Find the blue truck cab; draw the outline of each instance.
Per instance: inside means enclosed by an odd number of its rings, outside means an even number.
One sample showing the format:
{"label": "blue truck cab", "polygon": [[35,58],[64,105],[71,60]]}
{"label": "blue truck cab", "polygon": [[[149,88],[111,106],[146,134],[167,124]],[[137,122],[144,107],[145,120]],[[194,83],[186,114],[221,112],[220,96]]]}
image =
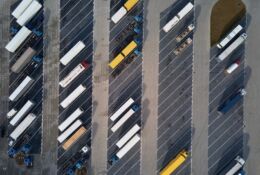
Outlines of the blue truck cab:
{"label": "blue truck cab", "polygon": [[8,150],[8,152],[7,153],[10,158],[16,157],[15,156],[17,152],[17,150],[12,147]]}
{"label": "blue truck cab", "polygon": [[115,154],[114,157],[113,155],[109,161],[108,161],[110,165],[114,165],[119,159]]}
{"label": "blue truck cab", "polygon": [[24,163],[26,166],[27,167],[32,167],[33,165],[33,161],[32,156],[26,156],[24,159]]}
{"label": "blue truck cab", "polygon": [[243,96],[247,94],[246,93],[245,89],[239,89],[238,91],[227,100],[221,105],[219,106],[218,111],[219,113],[224,114],[228,112],[232,107],[234,107],[237,102],[241,100],[239,99],[242,99]]}

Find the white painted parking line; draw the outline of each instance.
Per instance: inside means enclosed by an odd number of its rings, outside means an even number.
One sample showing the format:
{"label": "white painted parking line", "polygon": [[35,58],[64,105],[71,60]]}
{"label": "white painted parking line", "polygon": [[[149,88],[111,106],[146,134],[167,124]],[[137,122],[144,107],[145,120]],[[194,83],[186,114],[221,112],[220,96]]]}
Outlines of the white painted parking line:
{"label": "white painted parking line", "polygon": [[[211,132],[208,136],[208,139],[213,133],[214,135],[214,133],[218,128],[222,126],[226,120],[231,119],[229,118],[235,114],[238,114],[236,113],[244,107],[241,107],[237,109],[225,119],[225,121],[223,121],[219,126],[218,125],[216,129],[215,127],[215,130]],[[217,117],[209,124],[208,123],[208,127],[209,127],[214,124],[214,122],[218,119],[220,119],[218,118],[222,116],[219,116]]]}
{"label": "white painted parking line", "polygon": [[[162,111],[159,115],[160,118],[166,110],[167,111],[170,107],[172,107],[174,105],[176,104],[174,103],[178,102],[178,99],[184,95],[184,93],[178,97],[169,105],[168,106],[167,108]],[[190,99],[188,98],[186,99],[185,99],[185,103],[187,99]],[[181,106],[180,105],[180,107],[181,107]],[[183,103],[184,103],[184,102],[183,102]]]}
{"label": "white painted parking line", "polygon": [[[60,11],[64,9],[71,1],[72,3],[72,0],[68,0],[67,3],[65,3],[61,8],[60,6]],[[72,6],[73,7],[76,5]]]}
{"label": "white painted parking line", "polygon": [[[159,150],[164,146],[169,143],[168,142],[168,141],[175,137],[179,132],[180,130],[186,127],[191,125],[191,119],[190,119],[186,121],[176,130],[175,131],[175,132],[166,139],[168,140],[164,140],[163,143],[162,143],[159,145],[158,150]],[[185,133],[190,132],[190,130],[186,131],[185,132]],[[158,138],[157,141],[159,140]]]}
{"label": "white painted parking line", "polygon": [[[163,94],[168,88],[170,86],[175,83],[178,79],[179,78],[186,73],[187,73],[187,72],[191,67],[192,69],[192,65],[189,66],[189,67],[184,70],[176,77],[175,78],[175,79],[171,81],[171,83],[166,86],[159,94],[159,96]],[[190,76],[186,78],[186,79],[182,81],[183,82],[176,87],[180,87],[180,85],[181,85],[188,79],[193,75],[190,75]],[[172,73],[167,74],[169,75]],[[161,84],[160,82],[159,87]],[[176,92],[176,89],[175,90]]]}
{"label": "white painted parking line", "polygon": [[[165,66],[164,69],[160,70],[159,73],[160,74],[167,69],[167,66]],[[192,54],[190,54],[184,59],[189,58],[192,56],[193,56],[193,52],[190,53]],[[172,51],[165,57],[164,58],[164,59],[168,59],[166,58],[174,51]],[[177,59],[179,58],[176,56],[173,58],[172,57],[171,63],[172,61],[172,60]],[[184,53],[186,51],[188,51],[186,50],[190,47],[186,47],[188,48],[182,52]],[[165,60],[161,60],[160,62],[164,61]],[[168,66],[170,64],[169,62]],[[160,64],[162,63],[159,63],[159,65]],[[190,44],[190,46],[191,46],[191,45]]]}
{"label": "white painted parking line", "polygon": [[[234,122],[223,130],[223,132],[221,132],[221,134],[217,136],[213,142],[214,143],[209,143],[208,148],[211,148],[219,139],[228,132],[229,132],[229,131],[233,126],[237,124],[237,120],[234,121],[236,122]],[[225,122],[227,122],[227,120],[231,118],[232,119],[234,120],[235,119],[230,117],[232,116],[237,113],[233,113],[232,115],[225,119],[226,120],[222,122],[221,125],[221,126],[224,125]],[[218,128],[220,128],[220,126],[218,126],[214,131],[212,134],[211,132],[209,137],[208,135],[208,139],[215,133]],[[243,123],[241,123],[241,126],[243,126]]]}
{"label": "white painted parking line", "polygon": [[[79,17],[77,17],[84,9],[85,11],[86,6],[87,8],[89,4],[87,4],[78,11],[76,12],[78,13],[74,14],[72,18],[64,25],[60,28],[60,32],[61,31],[65,28],[75,19],[75,20]],[[88,16],[90,12],[93,12],[91,11],[85,16]],[[81,18],[83,19],[86,17]],[[62,20],[63,19],[59,20],[62,21]]]}
{"label": "white painted parking line", "polygon": [[[78,98],[76,100],[70,104],[67,108],[62,110],[63,111],[59,113],[59,116],[63,115],[63,113],[67,111],[70,107],[72,104],[76,102]],[[86,100],[81,103],[82,104],[88,101],[91,97],[89,95]],[[84,93],[85,93],[90,89],[93,87],[91,86],[92,87],[87,88]],[[79,96],[79,98],[80,98],[80,97]]]}
{"label": "white painted parking line", "polygon": [[[161,123],[160,124],[158,127],[159,128],[170,118],[174,115],[175,115],[178,110],[182,107],[182,105],[180,105],[177,109],[177,110],[174,110],[176,111],[169,116]],[[188,101],[192,99],[190,97],[189,99],[184,101],[183,104],[185,104],[186,102],[190,102]],[[183,112],[185,113],[192,108],[190,107],[188,108]],[[160,115],[159,117],[161,117]]]}
{"label": "white painted parking line", "polygon": [[[73,32],[74,32],[74,29],[78,27],[78,26],[82,24],[80,23],[84,20],[86,20],[86,18],[82,18],[74,27],[73,25],[73,29],[72,27],[68,33],[67,32],[65,36],[62,36],[62,40],[61,38],[60,43],[62,43],[66,38],[67,37]],[[65,48],[69,45],[68,44],[64,46],[63,49],[60,50],[60,53],[63,52],[64,48]],[[82,28],[87,28],[88,26],[92,24],[92,22],[88,23],[85,27]],[[76,36],[73,37],[76,38],[79,34],[80,33],[82,32],[79,32],[78,32]],[[64,31],[60,30],[60,34],[61,33]],[[89,15],[91,12],[88,13],[88,14]],[[82,29],[80,30],[82,31]],[[91,31],[90,33],[92,33]]]}
{"label": "white painted parking line", "polygon": [[132,166],[130,166],[126,172],[123,174],[127,175],[128,172],[137,165],[139,164],[140,166],[140,161],[135,162]]}
{"label": "white painted parking line", "polygon": [[[174,90],[175,91],[171,91],[171,93],[166,96],[168,97],[164,98],[165,99],[161,102],[160,103],[158,107],[158,108],[162,107],[160,106],[163,105],[165,101],[169,99],[174,93],[182,87],[184,87],[182,85],[188,81],[186,80],[190,80],[190,81],[193,79],[189,79],[193,76],[189,76],[189,78],[188,78],[183,81],[182,82],[182,83],[177,86]],[[188,88],[185,89],[183,90],[181,96],[182,94],[187,92],[187,89],[190,89]]]}
{"label": "white painted parking line", "polygon": [[[129,68],[130,70],[131,65],[136,64],[138,64],[139,59],[142,59],[138,57],[142,57],[140,56],[136,57],[130,64],[127,64],[129,65],[125,67],[122,71],[121,73],[120,71],[121,76],[123,73],[124,72],[128,71]],[[109,82],[109,86],[113,86],[112,85],[117,79],[120,75],[116,77],[116,78]],[[137,69],[136,67],[132,72],[131,70],[131,74],[133,74]],[[113,70],[110,72],[110,75],[112,75],[112,74],[117,68]],[[139,62],[141,63],[137,66],[140,67],[138,66],[142,65],[142,62]],[[131,76],[130,74],[127,78],[130,76]]]}
{"label": "white painted parking line", "polygon": [[[161,158],[162,159],[165,158],[165,157],[168,153],[166,149],[165,152],[165,153],[160,156],[157,160],[159,160],[156,162],[162,162]],[[188,141],[186,142],[184,142],[183,147],[184,148],[188,147],[189,144],[190,146],[190,142]],[[169,150],[173,149],[173,147],[177,144],[172,144],[174,145],[170,145],[172,146],[167,149]],[[181,138],[183,137],[181,137],[177,139],[178,141],[183,139]],[[189,131],[187,131],[182,135],[184,135]]]}
{"label": "white painted parking line", "polygon": [[[174,66],[175,67],[171,70],[174,71],[178,68],[178,67],[184,65],[182,64],[186,62],[187,61],[189,61],[187,60],[191,58],[189,57],[193,55],[191,53],[189,56],[185,57],[183,61],[176,66]],[[168,65],[164,67],[162,71],[159,72],[159,74],[163,74],[164,71],[167,70],[168,66],[174,67],[173,66],[173,65],[172,61],[174,61],[174,59],[172,60],[171,61]],[[160,81],[159,85],[164,82],[161,81],[164,81],[165,77],[166,79],[169,75],[170,77],[170,74],[168,72],[166,77],[165,76],[163,80],[161,80]],[[170,73],[172,73],[171,71]]]}
{"label": "white painted parking line", "polygon": [[[77,5],[81,2],[83,1],[81,0],[79,2],[78,0],[76,4],[73,5],[75,6],[72,6],[67,12],[66,10],[66,14],[61,14],[61,11],[64,9],[62,8],[60,9],[60,13],[62,17],[60,18],[60,22],[73,10],[74,10]],[[75,14],[73,16],[75,17],[77,13],[76,14],[72,13]],[[87,5],[89,4],[91,3],[87,3]],[[81,7],[81,9],[80,12],[82,9]],[[90,0],[89,2],[91,2]]]}
{"label": "white painted parking line", "polygon": [[[117,92],[121,85],[127,82],[128,82],[129,78],[134,75],[135,75],[136,71],[141,67],[141,64],[137,66],[128,76],[129,77],[127,77],[116,86],[118,87],[112,90],[114,91],[109,92],[110,96],[111,96],[116,92]],[[132,81],[130,85],[128,85],[129,87],[132,83]],[[111,83],[110,85],[112,86]]]}
{"label": "white painted parking line", "polygon": [[[117,171],[112,171],[115,173],[113,174],[117,174],[123,167],[124,169],[124,167],[130,160],[131,162],[131,158],[132,159],[139,154],[140,156],[140,152],[138,148],[135,153],[134,153],[122,164],[121,164],[120,168],[117,169]],[[109,168],[108,169],[109,172],[111,170],[113,166],[109,166],[111,167]],[[133,150],[136,146],[136,145],[132,148]],[[120,161],[122,161],[123,158],[119,160]],[[126,153],[125,157],[127,155]],[[111,157],[107,158],[110,159],[110,158]],[[117,164],[113,165],[116,166],[116,165]],[[139,145],[138,143],[137,145]]]}
{"label": "white painted parking line", "polygon": [[[182,171],[185,171],[183,170],[187,170],[186,169],[191,167],[191,160],[189,160],[188,164],[186,161],[186,164],[185,162],[183,166],[179,167],[179,169],[177,173],[176,171],[176,175],[182,175],[186,173]],[[190,171],[191,173],[191,168]]]}
{"label": "white painted parking line", "polygon": [[[215,165],[217,165],[222,158],[221,156],[220,158],[216,159],[214,164],[210,166],[209,166],[208,170],[210,170],[207,172],[211,172],[210,171]],[[230,148],[232,148],[237,144],[233,144],[231,147],[230,146],[226,152],[229,152],[227,151],[232,149]],[[240,148],[238,151],[239,152],[237,153],[242,152],[243,148]],[[236,154],[234,157],[238,156],[240,154]],[[228,162],[226,162],[226,165],[230,163]],[[225,167],[224,165],[223,167]],[[221,169],[220,167],[219,169]]]}
{"label": "white painted parking line", "polygon": [[[167,10],[169,11],[167,12],[161,16],[160,17],[160,21],[164,19],[162,18],[164,18],[172,12],[172,8],[171,10]],[[181,3],[183,1],[178,1],[174,2],[171,6],[174,6],[175,7]],[[176,16],[178,12],[176,10]],[[168,22],[167,20],[166,24]],[[174,17],[173,15],[172,17]],[[164,25],[165,25],[165,24],[164,23]]]}
{"label": "white painted parking line", "polygon": [[244,129],[242,129],[241,128],[236,131],[237,132],[232,133],[232,134],[229,138],[228,137],[226,141],[225,139],[225,142],[219,147],[215,150],[214,150],[213,154],[212,152],[208,158],[209,159],[220,149],[232,138],[239,132],[240,132]]}
{"label": "white painted parking line", "polygon": [[[160,139],[164,134],[170,130],[171,130],[170,126],[169,128],[165,128],[163,132],[164,133],[162,133],[157,137],[157,141],[160,140]],[[182,117],[180,117],[178,118],[173,122],[169,124],[171,124],[171,126],[173,126],[181,120],[183,120]],[[191,112],[191,110],[187,110],[181,115],[185,115],[189,112]],[[170,120],[172,116],[172,115],[166,120],[166,121]],[[159,130],[162,126],[157,129]]]}

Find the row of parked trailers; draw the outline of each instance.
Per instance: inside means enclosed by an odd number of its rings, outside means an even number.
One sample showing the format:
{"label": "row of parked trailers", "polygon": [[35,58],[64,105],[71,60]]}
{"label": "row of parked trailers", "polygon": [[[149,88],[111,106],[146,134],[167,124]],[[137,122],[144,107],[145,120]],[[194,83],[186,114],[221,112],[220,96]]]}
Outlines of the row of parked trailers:
{"label": "row of parked trailers", "polygon": [[[57,139],[60,144],[62,144],[62,149],[67,150],[81,137],[87,132],[87,129],[83,126],[83,122],[78,118],[84,113],[83,109],[79,107],[66,118],[58,127],[58,128],[61,133],[58,137]],[[79,75],[85,71],[90,67],[89,63],[85,60],[84,60],[80,63],[69,72],[59,83],[59,85],[63,88],[65,88],[73,82]],[[85,47],[85,45],[82,41],[78,41],[60,60],[60,62],[63,66],[67,66]],[[60,102],[60,106],[64,109],[68,108],[82,93],[86,91],[86,86],[82,84],[81,84],[71,92],[65,99]]]}
{"label": "row of parked trailers", "polygon": [[[127,131],[124,136],[121,137],[116,144],[117,148],[117,152],[113,155],[109,161],[110,164],[112,165],[116,163],[118,161],[132,149],[140,140],[140,136],[138,132],[139,132],[141,128],[138,124],[135,124],[132,128]],[[117,111],[110,116],[110,120],[116,123],[111,128],[111,132],[115,132],[126,123],[128,119],[134,115],[139,109],[139,107],[132,98],[129,98]]]}
{"label": "row of parked trailers", "polygon": [[[15,35],[8,43],[5,47],[9,52],[13,53],[17,51],[18,49],[26,40],[31,34],[34,34],[34,30],[35,29],[31,30],[26,26],[31,19],[38,13],[42,6],[38,1],[34,0],[22,0],[12,13],[12,16],[16,19],[16,23],[22,27],[20,29]],[[21,135],[25,132],[36,119],[37,117],[34,113],[29,113],[36,103],[32,100],[28,98],[22,106],[18,108],[14,107],[7,113],[7,118],[10,119],[10,125],[16,128],[11,132],[10,136],[9,146],[12,146],[14,142],[18,140]],[[18,75],[28,64],[32,60],[36,60],[37,56],[37,52],[31,47],[27,47],[16,60],[15,62],[11,67],[11,71]],[[19,100],[31,86],[35,81],[35,79],[29,75],[26,75],[22,80],[18,86],[10,93],[9,99],[11,102],[15,102]]]}

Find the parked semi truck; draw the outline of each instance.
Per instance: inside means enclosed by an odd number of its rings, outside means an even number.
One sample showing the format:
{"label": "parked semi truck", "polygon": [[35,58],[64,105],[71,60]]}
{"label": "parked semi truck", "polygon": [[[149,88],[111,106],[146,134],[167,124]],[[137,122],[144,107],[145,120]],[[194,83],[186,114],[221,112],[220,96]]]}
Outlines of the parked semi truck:
{"label": "parked semi truck", "polygon": [[109,65],[111,69],[115,69],[125,58],[137,48],[138,44],[138,42],[134,40],[132,41],[117,55],[109,64]]}
{"label": "parked semi truck", "polygon": [[86,87],[81,84],[81,85],[78,86],[75,90],[71,92],[72,93],[68,95],[60,104],[64,109],[68,107],[75,99],[76,101],[76,97],[77,99],[86,89]]}
{"label": "parked semi truck", "polygon": [[29,63],[32,58],[36,53],[36,51],[30,47],[28,47],[23,53],[16,61],[11,68],[12,71],[16,73],[20,73],[21,70]]}
{"label": "parked semi truck", "polygon": [[224,50],[221,54],[217,56],[217,61],[220,62],[224,60],[226,58],[239,46],[246,40],[247,36],[247,35],[248,34],[244,33],[238,37],[235,41]]}
{"label": "parked semi truck", "polygon": [[15,52],[31,33],[32,31],[27,28],[28,27],[23,26],[19,31],[9,42],[6,46],[5,48],[10,52],[13,52],[11,53]]}
{"label": "parked semi truck", "polygon": [[60,84],[60,86],[64,88],[65,87],[69,85],[73,80],[85,70],[89,67],[89,63],[88,65],[87,61],[83,61],[78,65],[66,76],[64,76],[66,77],[62,79],[59,84]]}
{"label": "parked semi truck", "polygon": [[33,101],[29,100],[28,100],[16,114],[10,122],[11,125],[14,126],[24,117],[35,104]]}
{"label": "parked semi truck", "polygon": [[217,47],[220,49],[224,47],[238,34],[243,28],[241,25],[237,25],[228,35],[217,44]]}
{"label": "parked semi truck", "polygon": [[225,73],[228,74],[230,74],[238,68],[240,64],[240,60],[237,60],[234,62],[229,66],[225,69]]}
{"label": "parked semi truck", "polygon": [[191,38],[187,38],[181,45],[174,50],[174,54],[177,56],[183,52],[190,44],[191,46],[192,40]]}
{"label": "parked semi truck", "polygon": [[77,108],[69,117],[58,126],[58,129],[62,132],[73,122],[84,112],[81,108]]}
{"label": "parked semi truck", "polygon": [[68,137],[82,125],[82,121],[78,119],[79,120],[77,120],[68,128],[59,136],[58,137],[57,139],[59,142],[60,143],[64,142]]}
{"label": "parked semi truck", "polygon": [[191,23],[181,34],[176,37],[176,41],[179,42],[183,40],[187,35],[193,31],[194,27],[193,23],[192,25]]}
{"label": "parked semi truck", "polygon": [[186,150],[182,150],[176,157],[167,164],[165,168],[164,168],[160,171],[160,175],[170,175],[179,167],[184,163],[188,156],[188,152]]}
{"label": "parked semi truck", "polygon": [[118,121],[111,127],[111,131],[114,132],[115,132],[128,120],[131,116],[138,111],[139,107],[138,105],[133,105]]}
{"label": "parked semi truck", "polygon": [[124,111],[125,113],[126,109],[128,109],[134,102],[135,101],[131,98],[129,98],[115,113],[109,118],[113,121],[114,121],[121,115],[122,115]]}
{"label": "parked semi truck", "polygon": [[34,0],[34,1],[31,2],[31,3],[23,12],[17,19],[16,22],[21,26],[23,26],[34,17],[36,13],[40,10],[42,6],[39,2]]}
{"label": "parked semi truck", "polygon": [[82,126],[68,139],[62,146],[64,150],[68,150],[83,134],[87,132],[85,131],[87,131],[85,127]]}
{"label": "parked semi truck", "polygon": [[245,163],[245,160],[239,156],[238,155],[235,159],[236,163],[225,175],[237,175],[235,174],[239,172],[238,171],[242,168]]}
{"label": "parked semi truck", "polygon": [[73,57],[74,59],[76,55],[77,56],[85,47],[85,44],[81,41],[80,41],[74,45],[60,60],[61,64],[63,64],[65,67],[71,60],[72,62]]}
{"label": "parked semi truck", "polygon": [[137,124],[136,124],[120,139],[116,144],[116,146],[119,148],[123,147],[123,144],[124,146],[127,142],[128,141],[140,130],[140,126]]}
{"label": "parked semi truck", "polygon": [[111,18],[111,19],[115,24],[121,20],[119,19],[122,19],[127,13],[128,12],[137,4],[139,0],[127,0],[124,4]]}
{"label": "parked semi truck", "polygon": [[30,4],[31,4],[33,0],[22,0],[12,13],[12,17],[13,15],[16,19],[20,17],[25,10],[26,9],[27,9]]}
{"label": "parked semi truck", "polygon": [[176,16],[175,16],[163,27],[163,31],[167,33],[168,32],[185,16],[193,9],[194,5],[190,2],[186,4],[183,9],[182,8]]}
{"label": "parked semi truck", "polygon": [[13,92],[9,97],[9,98],[11,101],[15,101],[18,100],[31,85],[34,81],[34,79],[29,76],[26,76],[26,77]]}
{"label": "parked semi truck", "polygon": [[31,124],[36,118],[36,115],[32,113],[30,113],[14,130],[10,135],[11,140],[12,139],[11,141],[16,141],[21,135]]}
{"label": "parked semi truck", "polygon": [[120,160],[123,156],[127,154],[130,149],[131,151],[131,147],[132,148],[140,141],[140,137],[139,134],[137,134],[129,140],[115,155],[113,155],[109,161],[110,164],[113,165]]}
{"label": "parked semi truck", "polygon": [[243,99],[241,98],[246,95],[246,93],[245,89],[239,89],[238,91],[227,100],[221,105],[219,106],[218,111],[218,112],[223,114],[227,113],[230,109],[234,107],[237,102],[241,100],[239,99]]}

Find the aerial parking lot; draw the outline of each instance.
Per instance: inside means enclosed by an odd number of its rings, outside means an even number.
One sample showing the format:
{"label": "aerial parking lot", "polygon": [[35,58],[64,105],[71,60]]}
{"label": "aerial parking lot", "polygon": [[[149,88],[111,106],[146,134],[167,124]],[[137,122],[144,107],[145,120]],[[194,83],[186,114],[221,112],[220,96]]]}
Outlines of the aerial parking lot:
{"label": "aerial parking lot", "polygon": [[257,175],[260,170],[258,164],[260,160],[259,124],[260,120],[258,111],[260,80],[258,72],[260,64],[257,60],[260,53],[258,47],[260,26],[258,21],[260,14],[260,4],[253,0],[246,1],[218,0],[211,1],[203,0],[113,0],[109,1],[85,0],[2,0],[0,4],[1,27],[0,32],[1,43],[0,110],[1,117],[0,122],[0,175],[87,175],[197,175]]}

